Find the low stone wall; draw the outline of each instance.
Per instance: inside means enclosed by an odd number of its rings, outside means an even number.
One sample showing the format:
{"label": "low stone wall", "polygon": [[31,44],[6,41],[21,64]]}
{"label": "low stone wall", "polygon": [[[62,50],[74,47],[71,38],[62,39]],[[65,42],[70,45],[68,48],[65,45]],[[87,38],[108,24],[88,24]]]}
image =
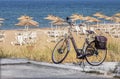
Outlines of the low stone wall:
{"label": "low stone wall", "polygon": [[120,61],[115,67],[114,71],[113,74],[114,72],[114,77],[116,77],[120,78]]}

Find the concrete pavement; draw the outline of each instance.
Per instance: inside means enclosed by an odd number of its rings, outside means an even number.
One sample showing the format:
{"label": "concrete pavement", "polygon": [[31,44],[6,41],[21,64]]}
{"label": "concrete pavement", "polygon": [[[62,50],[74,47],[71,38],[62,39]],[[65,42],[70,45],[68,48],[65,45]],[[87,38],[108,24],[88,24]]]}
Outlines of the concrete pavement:
{"label": "concrete pavement", "polygon": [[[13,79],[44,79],[42,78],[47,79],[62,79],[60,78],[65,79],[111,79],[109,78],[113,79],[111,74],[109,75],[105,73],[107,72],[109,68],[108,65],[106,70],[105,71],[104,66],[99,67],[101,66],[94,68],[96,67],[89,66],[87,65],[84,69],[85,71],[102,71],[100,72],[104,74],[103,75],[89,74],[84,73],[86,72],[82,72],[83,70],[83,67],[82,69],[79,65],[69,64],[57,64],[41,62],[32,61],[25,59],[2,59],[0,60],[1,68],[1,79],[10,79],[8,78]],[[115,64],[114,65],[115,67]]]}

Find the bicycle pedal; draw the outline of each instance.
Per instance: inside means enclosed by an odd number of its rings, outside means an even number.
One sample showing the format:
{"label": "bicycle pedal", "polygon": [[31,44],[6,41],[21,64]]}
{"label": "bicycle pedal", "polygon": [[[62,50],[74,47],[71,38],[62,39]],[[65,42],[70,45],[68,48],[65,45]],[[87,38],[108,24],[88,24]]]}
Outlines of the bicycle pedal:
{"label": "bicycle pedal", "polygon": [[84,59],[85,57],[85,55],[80,55],[76,57],[78,58],[76,59]]}
{"label": "bicycle pedal", "polygon": [[82,49],[77,49],[77,52],[80,53],[82,52]]}

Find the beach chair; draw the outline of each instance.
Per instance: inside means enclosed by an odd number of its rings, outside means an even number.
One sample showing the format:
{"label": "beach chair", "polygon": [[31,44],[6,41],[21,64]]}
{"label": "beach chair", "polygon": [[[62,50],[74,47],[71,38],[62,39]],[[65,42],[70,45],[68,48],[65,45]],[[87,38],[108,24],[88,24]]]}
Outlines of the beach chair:
{"label": "beach chair", "polygon": [[29,35],[29,41],[27,42],[32,43],[36,43],[37,36],[37,32],[31,32]]}
{"label": "beach chair", "polygon": [[96,34],[97,34],[94,27],[90,27],[90,30],[94,32]]}
{"label": "beach chair", "polygon": [[5,40],[5,35],[4,31],[0,31],[0,42],[4,42],[5,41],[4,38]]}
{"label": "beach chair", "polygon": [[0,35],[0,42],[4,42],[4,35]]}
{"label": "beach chair", "polygon": [[48,36],[51,37],[57,37],[61,34],[58,33],[60,32],[56,30],[52,30],[48,32]]}
{"label": "beach chair", "polygon": [[23,37],[24,41],[25,40],[29,39],[29,34],[30,36],[31,32],[23,32],[22,36],[23,34]]}
{"label": "beach chair", "polygon": [[82,32],[83,34],[87,34],[86,29],[87,31],[87,27],[83,26],[85,27],[82,27]]}
{"label": "beach chair", "polygon": [[77,32],[77,36],[79,32],[80,34],[81,30],[80,28],[77,24],[75,27],[75,31]]}
{"label": "beach chair", "polygon": [[47,42],[58,42],[60,40],[57,38],[51,38],[47,39]]}
{"label": "beach chair", "polygon": [[48,30],[48,35],[49,39],[46,40],[49,42],[57,42],[59,37],[64,35],[65,32],[60,30],[50,30],[49,32]]}
{"label": "beach chair", "polygon": [[37,37],[37,33],[35,32],[31,32],[31,35],[30,33],[29,38],[34,39],[38,38]]}
{"label": "beach chair", "polygon": [[16,40],[10,43],[13,45],[24,45],[25,43],[25,42],[24,38],[22,34],[20,34],[15,37]]}
{"label": "beach chair", "polygon": [[61,36],[65,36],[63,35],[67,34],[67,31],[63,30],[62,32],[61,30]]}

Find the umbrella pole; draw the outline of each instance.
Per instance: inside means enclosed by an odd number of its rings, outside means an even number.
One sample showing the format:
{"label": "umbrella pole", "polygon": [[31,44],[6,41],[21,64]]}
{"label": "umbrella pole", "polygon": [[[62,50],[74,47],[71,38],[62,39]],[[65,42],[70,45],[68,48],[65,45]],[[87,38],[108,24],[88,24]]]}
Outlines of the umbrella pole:
{"label": "umbrella pole", "polygon": [[97,23],[97,30],[98,28],[98,21]]}
{"label": "umbrella pole", "polygon": [[25,29],[26,31],[26,27],[25,25]]}
{"label": "umbrella pole", "polygon": [[27,29],[28,32],[28,26],[26,27]]}
{"label": "umbrella pole", "polygon": [[53,30],[53,26],[51,22],[51,30]]}
{"label": "umbrella pole", "polygon": [[28,26],[25,26],[25,30],[28,31]]}
{"label": "umbrella pole", "polygon": [[56,31],[58,29],[56,24]]}

